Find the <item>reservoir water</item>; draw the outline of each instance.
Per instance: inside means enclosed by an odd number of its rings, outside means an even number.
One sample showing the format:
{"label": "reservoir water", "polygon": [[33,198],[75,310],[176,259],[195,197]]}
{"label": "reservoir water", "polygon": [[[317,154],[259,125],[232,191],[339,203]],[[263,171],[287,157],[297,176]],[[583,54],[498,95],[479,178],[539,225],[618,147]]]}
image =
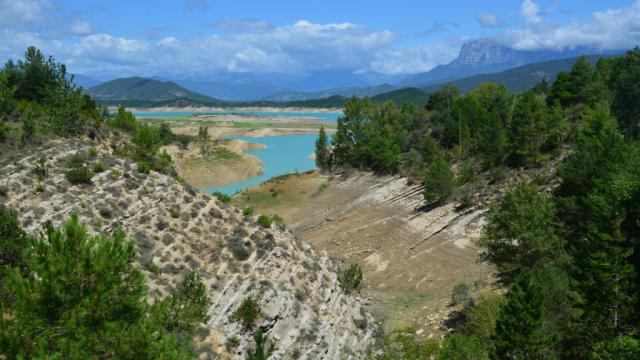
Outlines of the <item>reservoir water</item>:
{"label": "reservoir water", "polygon": [[275,112],[253,111],[220,111],[216,112],[134,112],[135,117],[146,118],[179,117],[188,117],[200,115],[245,115],[261,117],[301,117],[314,119],[318,119],[325,122],[331,123],[336,121],[338,117],[344,115],[340,112],[334,113],[310,112]]}
{"label": "reservoir water", "polygon": [[315,161],[308,158],[315,152],[315,141],[319,135],[314,134],[312,135],[286,135],[256,138],[254,137],[227,137],[230,139],[237,139],[260,144],[266,145],[266,149],[260,150],[253,150],[245,152],[257,157],[262,161],[264,170],[263,174],[244,181],[234,183],[223,186],[209,187],[201,189],[204,192],[210,194],[217,191],[228,195],[232,195],[249,187],[257,185],[273,177],[290,173],[301,172],[315,169]]}

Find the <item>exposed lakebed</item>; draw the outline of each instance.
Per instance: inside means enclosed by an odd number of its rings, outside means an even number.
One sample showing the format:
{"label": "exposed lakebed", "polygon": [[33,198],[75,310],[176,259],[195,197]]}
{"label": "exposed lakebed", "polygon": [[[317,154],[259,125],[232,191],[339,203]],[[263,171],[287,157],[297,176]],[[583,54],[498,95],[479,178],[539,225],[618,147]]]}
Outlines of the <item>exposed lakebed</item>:
{"label": "exposed lakebed", "polygon": [[202,191],[206,193],[210,193],[218,191],[228,195],[232,195],[247,188],[257,185],[273,177],[290,173],[301,172],[315,169],[315,162],[310,157],[314,151],[314,145],[318,135],[283,135],[279,136],[274,136],[257,138],[253,137],[228,137],[228,139],[235,139],[265,145],[265,149],[247,151],[246,153],[258,157],[263,164],[263,168],[264,172],[260,175],[243,181],[233,183],[222,186],[208,187],[203,188]]}

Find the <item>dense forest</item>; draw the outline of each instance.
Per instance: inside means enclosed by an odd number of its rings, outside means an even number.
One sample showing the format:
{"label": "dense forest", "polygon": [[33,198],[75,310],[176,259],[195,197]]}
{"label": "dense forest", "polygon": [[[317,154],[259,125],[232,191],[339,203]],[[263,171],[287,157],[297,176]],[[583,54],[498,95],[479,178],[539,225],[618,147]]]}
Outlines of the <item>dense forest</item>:
{"label": "dense forest", "polygon": [[375,104],[366,98],[349,100],[332,140],[328,141],[323,130],[316,144],[316,158],[319,167],[325,171],[363,169],[385,174],[399,173],[424,182],[425,201],[435,205],[449,201],[462,183],[472,182],[477,174],[539,167],[554,159],[562,160],[558,168],[559,185],[550,193],[542,193],[535,183],[522,183],[507,192],[500,201],[490,207],[481,242],[481,260],[496,266],[500,284],[507,292],[505,296],[482,299],[464,309],[465,322],[445,338],[441,348],[428,341],[418,342],[407,332],[398,332],[389,339],[382,359],[572,359],[640,359],[640,276],[640,93],[640,47],[616,58],[601,58],[594,67],[586,57],[579,58],[569,72],[561,73],[551,85],[545,82],[520,95],[511,94],[505,87],[487,83],[461,97],[456,87],[443,87],[429,96],[423,109],[408,105],[398,107],[391,103]]}

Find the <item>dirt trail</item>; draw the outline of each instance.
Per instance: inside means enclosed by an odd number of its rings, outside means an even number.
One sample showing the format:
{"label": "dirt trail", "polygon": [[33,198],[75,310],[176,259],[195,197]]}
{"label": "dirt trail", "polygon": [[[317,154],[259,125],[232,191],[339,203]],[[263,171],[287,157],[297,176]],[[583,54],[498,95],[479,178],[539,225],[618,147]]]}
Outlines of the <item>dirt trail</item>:
{"label": "dirt trail", "polygon": [[[452,204],[436,208],[428,212],[419,212],[414,209],[424,204],[421,185],[408,185],[405,178],[388,176],[380,177],[365,173],[358,173],[345,179],[322,176],[314,173],[294,176],[280,181],[267,183],[249,193],[249,199],[257,192],[274,192],[283,198],[292,197],[289,201],[255,204],[249,200],[244,205],[249,204],[264,212],[279,212],[294,232],[317,249],[327,251],[330,256],[344,261],[360,263],[366,273],[364,294],[370,297],[372,310],[385,321],[387,328],[410,325],[426,329],[425,335],[438,333],[439,322],[451,309],[448,305],[452,288],[463,281],[473,289],[491,282],[491,268],[476,261],[478,250],[474,244],[480,233],[484,212],[483,208],[472,208],[457,212]],[[242,203],[243,197],[239,196],[237,201]]]}

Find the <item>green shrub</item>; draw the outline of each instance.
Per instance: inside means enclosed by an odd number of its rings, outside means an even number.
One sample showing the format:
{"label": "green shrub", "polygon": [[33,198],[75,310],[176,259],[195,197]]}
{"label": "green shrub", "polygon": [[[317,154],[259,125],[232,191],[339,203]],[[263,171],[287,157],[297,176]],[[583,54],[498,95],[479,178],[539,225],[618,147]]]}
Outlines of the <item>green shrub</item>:
{"label": "green shrub", "polygon": [[230,351],[233,349],[236,349],[240,344],[240,338],[234,335],[227,339],[225,346],[229,352]]}
{"label": "green shrub", "polygon": [[[4,205],[0,203],[0,240],[0,269],[6,266],[13,267],[22,267],[24,264],[23,255],[23,251],[27,246],[29,242],[29,239],[26,234],[19,225],[16,213],[12,211]],[[3,272],[0,270],[0,281],[3,277]]]}
{"label": "green shrub", "polygon": [[34,171],[36,175],[40,181],[44,180],[48,175],[48,166],[44,157],[41,157],[36,161]]}
{"label": "green shrub", "polygon": [[262,226],[264,228],[270,228],[272,224],[272,220],[269,216],[262,214],[264,215],[260,215],[257,220],[258,224]]}
{"label": "green shrub", "polygon": [[243,215],[248,216],[252,215],[254,213],[254,209],[250,207],[248,207],[243,209]]}
{"label": "green shrub", "polygon": [[385,338],[382,349],[382,353],[376,356],[376,360],[418,360],[431,359],[435,358],[438,353],[439,345],[436,340],[420,340],[415,333],[415,329],[411,328],[404,328],[392,331],[390,335]]}
{"label": "green shrub", "polygon": [[148,270],[152,273],[157,275],[161,273],[161,269],[160,268],[157,264],[153,263],[150,263],[147,267]]}
{"label": "green shrub", "polygon": [[68,170],[65,174],[65,179],[73,184],[91,184],[92,173],[85,166],[82,167]]}
{"label": "green shrub", "polygon": [[343,269],[339,270],[338,275],[338,279],[342,288],[346,293],[350,293],[359,290],[362,284],[363,276],[362,271],[359,265],[354,263],[349,266]]}
{"label": "green shrub", "polygon": [[98,162],[94,164],[93,169],[94,173],[99,173],[104,171],[105,169],[103,164],[99,162]]}
{"label": "green shrub", "polygon": [[180,217],[180,211],[177,209],[174,208],[170,210],[170,213],[171,217],[176,219]]}
{"label": "green shrub", "polygon": [[90,148],[88,151],[88,157],[93,158],[97,157],[98,153],[96,148]]}
{"label": "green shrub", "polygon": [[220,201],[224,203],[230,203],[232,199],[231,197],[227,195],[220,192],[214,192],[210,195],[214,196]]}
{"label": "green shrub", "polygon": [[150,173],[151,169],[151,165],[146,161],[139,161],[137,167],[137,171],[141,173],[148,174]]}
{"label": "green shrub", "polygon": [[439,159],[435,161],[427,168],[424,181],[425,190],[424,191],[424,197],[427,202],[440,204],[445,202],[449,199],[453,192],[455,185],[453,173],[451,171],[448,163],[444,159]]}
{"label": "green shrub", "polygon": [[469,161],[465,161],[461,167],[458,176],[456,180],[458,186],[465,185],[463,184],[471,183],[475,181],[476,175],[475,171],[473,167]]}
{"label": "green shrub", "polygon": [[329,187],[329,183],[324,182],[319,185],[318,191],[321,192],[325,190]]}
{"label": "green shrub", "polygon": [[260,317],[261,311],[259,303],[257,297],[250,295],[245,297],[240,305],[234,312],[231,318],[235,321],[239,321],[245,329],[251,329],[255,326],[255,321]]}
{"label": "green shrub", "polygon": [[463,302],[469,298],[469,287],[464,283],[459,283],[453,288],[452,295],[452,304],[457,305]]}
{"label": "green shrub", "polygon": [[489,344],[476,337],[454,333],[446,336],[446,337],[438,354],[438,360],[489,360]]}
{"label": "green shrub", "polygon": [[37,183],[34,189],[34,191],[37,193],[45,191],[45,185],[41,183]]}
{"label": "green shrub", "polygon": [[121,175],[121,173],[120,172],[116,170],[112,170],[109,175],[109,176],[113,182],[119,179]]}
{"label": "green shrub", "polygon": [[272,215],[272,221],[277,224],[283,224],[284,220],[280,215],[276,214]]}
{"label": "green shrub", "polygon": [[636,339],[631,336],[619,336],[609,340],[605,340],[595,344],[594,348],[591,354],[591,359],[596,360],[633,360],[640,359],[640,340]]}
{"label": "green shrub", "polygon": [[77,168],[83,166],[86,160],[86,157],[81,154],[77,153],[73,155],[68,159],[67,163],[70,168]]}
{"label": "green shrub", "polygon": [[267,336],[263,335],[262,329],[257,329],[253,337],[255,344],[255,350],[247,350],[246,360],[267,360],[271,355],[275,349],[275,344],[271,342],[271,345],[267,347]]}

